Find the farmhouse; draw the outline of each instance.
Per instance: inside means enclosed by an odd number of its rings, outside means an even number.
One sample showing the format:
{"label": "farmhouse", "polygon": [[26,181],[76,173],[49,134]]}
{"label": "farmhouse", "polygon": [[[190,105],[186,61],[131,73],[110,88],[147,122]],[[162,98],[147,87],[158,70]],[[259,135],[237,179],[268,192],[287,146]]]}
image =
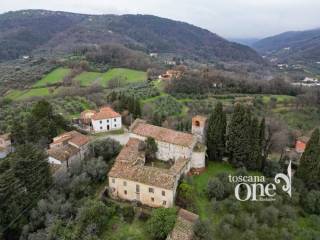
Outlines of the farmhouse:
{"label": "farmhouse", "polygon": [[11,137],[9,133],[1,135],[0,136],[0,158],[3,158],[7,156],[7,154],[9,154],[12,150],[12,148]]}
{"label": "farmhouse", "polygon": [[302,137],[301,137],[296,140],[295,149],[297,153],[303,153],[305,150],[307,144],[310,138],[304,136]]}
{"label": "farmhouse", "polygon": [[71,162],[79,159],[83,159],[88,150],[88,145],[90,138],[76,131],[72,131],[60,135],[54,138],[48,150],[48,160],[51,165],[56,165],[66,167],[68,168]]}
{"label": "farmhouse", "polygon": [[174,161],[177,159],[182,158],[191,159],[191,167],[197,169],[205,167],[205,147],[201,143],[205,142],[206,121],[206,117],[195,116],[192,121],[192,134],[180,132],[169,129],[148,124],[144,120],[138,119],[131,125],[130,130],[130,137],[139,139],[143,141],[149,137],[154,138],[156,142],[158,147],[157,158],[166,161]]}
{"label": "farmhouse", "polygon": [[[128,142],[117,157],[114,165],[108,174],[109,182],[109,192],[110,196],[116,199],[122,199],[130,201],[135,201],[153,207],[173,207],[178,183],[182,176],[186,174],[191,170],[198,170],[199,172],[205,168],[205,156],[206,148],[198,141],[198,137],[203,140],[202,132],[205,135],[206,118],[198,116],[194,121],[195,126],[193,126],[192,134],[180,132],[148,124],[144,120],[138,119],[134,122],[130,128],[130,138]],[[162,164],[168,167],[152,165],[146,162],[145,153],[145,141],[148,137],[153,138],[157,144],[158,150],[156,153],[156,157]]]}
{"label": "farmhouse", "polygon": [[167,70],[166,73],[159,76],[159,79],[166,81],[170,81],[174,79],[179,78],[181,77],[182,73],[181,71],[173,70]]}
{"label": "farmhouse", "polygon": [[114,130],[118,130],[122,128],[122,122],[121,115],[113,110],[112,108],[108,107],[103,107],[97,112],[93,110],[87,110],[81,113],[80,121],[82,125],[86,126],[91,130],[97,133],[100,132],[106,132]]}
{"label": "farmhouse", "polygon": [[147,166],[145,160],[145,154],[141,147],[143,145],[143,141],[131,137],[116,159],[115,163],[108,175],[109,179],[109,189],[111,197],[132,201],[136,201],[152,207],[169,207],[173,206],[177,188],[180,177],[188,172],[190,168],[190,160],[183,158],[178,159],[169,169]]}

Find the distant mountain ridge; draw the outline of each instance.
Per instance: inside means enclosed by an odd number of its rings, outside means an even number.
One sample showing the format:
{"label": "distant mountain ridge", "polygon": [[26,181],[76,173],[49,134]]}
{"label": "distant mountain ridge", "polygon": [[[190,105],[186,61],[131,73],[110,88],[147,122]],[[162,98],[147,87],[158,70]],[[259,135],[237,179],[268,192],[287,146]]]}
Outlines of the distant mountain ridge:
{"label": "distant mountain ridge", "polygon": [[320,62],[320,28],[304,31],[295,31],[287,32],[274,36],[263,39],[253,44],[253,48],[263,55],[265,55],[278,58],[278,61],[291,62]]}
{"label": "distant mountain ridge", "polygon": [[24,11],[11,12],[0,15],[0,61],[15,59],[19,57],[37,52],[45,53],[52,52],[68,52],[76,46],[86,44],[96,44],[115,43],[124,45],[127,47],[147,52],[172,53],[180,56],[209,61],[244,62],[250,62],[263,63],[262,58],[253,50],[246,46],[228,41],[209,31],[189,24],[149,15],[91,15],[62,12],[57,12],[42,10],[22,10]]}

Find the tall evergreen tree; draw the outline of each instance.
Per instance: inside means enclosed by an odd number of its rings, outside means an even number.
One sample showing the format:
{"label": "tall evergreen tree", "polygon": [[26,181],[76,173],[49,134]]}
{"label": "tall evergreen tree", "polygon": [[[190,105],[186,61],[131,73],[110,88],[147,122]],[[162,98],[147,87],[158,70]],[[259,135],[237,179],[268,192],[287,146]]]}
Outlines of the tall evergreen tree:
{"label": "tall evergreen tree", "polygon": [[19,180],[15,176],[12,169],[8,169],[0,174],[0,232],[1,237],[1,231],[9,231],[19,227],[19,222],[15,223],[16,224],[11,225],[9,229],[6,229],[9,225],[20,213],[24,209],[26,201],[26,195],[24,189]]}
{"label": "tall evergreen tree", "polygon": [[226,119],[226,115],[223,110],[223,105],[219,102],[216,106],[214,110],[211,114],[208,121],[207,140],[207,153],[210,161],[211,160],[222,161],[223,155],[224,157],[226,142],[226,128],[227,124]]}
{"label": "tall evergreen tree", "polygon": [[260,134],[260,127],[258,119],[255,117],[251,120],[250,127],[250,137],[249,139],[250,143],[250,147],[249,156],[245,164],[246,167],[251,170],[259,170],[261,169],[262,161],[262,157],[261,153],[262,151],[261,147]]}
{"label": "tall evergreen tree", "polygon": [[227,150],[229,155],[229,159],[230,163],[238,167],[242,165],[243,167],[249,156],[250,140],[249,141],[250,131],[250,120],[248,112],[244,106],[237,104],[232,115],[230,123],[228,128],[227,143]]}
{"label": "tall evergreen tree", "polygon": [[300,160],[300,164],[297,171],[297,176],[302,179],[309,188],[314,188],[319,189],[320,187],[320,140],[319,129],[315,129],[312,135]]}
{"label": "tall evergreen tree", "polygon": [[266,140],[266,136],[265,131],[266,133],[266,127],[265,118],[263,118],[260,123],[259,134],[259,143],[261,150],[261,170],[265,167],[265,163],[268,155],[267,151]]}
{"label": "tall evergreen tree", "polygon": [[12,161],[14,175],[18,178],[25,190],[31,203],[33,201],[37,201],[43,192],[50,186],[51,182],[51,175],[49,165],[46,154],[42,150],[38,150],[36,146],[32,144],[26,144],[17,147],[16,152],[10,156],[10,161]]}

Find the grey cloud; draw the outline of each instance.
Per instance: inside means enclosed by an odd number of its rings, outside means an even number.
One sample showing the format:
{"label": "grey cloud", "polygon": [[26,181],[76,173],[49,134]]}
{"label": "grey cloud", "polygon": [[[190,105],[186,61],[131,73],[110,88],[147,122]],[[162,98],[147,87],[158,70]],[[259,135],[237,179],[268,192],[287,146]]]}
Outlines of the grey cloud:
{"label": "grey cloud", "polygon": [[38,9],[59,10],[84,13],[105,14],[112,13],[119,14],[132,13],[151,14],[187,22],[210,30],[225,37],[263,37],[273,35],[284,31],[293,30],[300,30],[320,27],[319,20],[320,1],[316,0],[183,0],[134,0],[58,0],[54,1],[50,0],[12,0],[1,3],[0,12],[4,12],[12,10],[29,9]]}

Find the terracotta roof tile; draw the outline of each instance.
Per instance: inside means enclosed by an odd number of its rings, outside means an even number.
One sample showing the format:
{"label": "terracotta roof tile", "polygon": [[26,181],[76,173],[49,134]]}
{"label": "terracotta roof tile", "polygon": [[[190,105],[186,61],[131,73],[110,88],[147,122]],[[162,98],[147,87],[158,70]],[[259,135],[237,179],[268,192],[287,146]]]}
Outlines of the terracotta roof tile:
{"label": "terracotta roof tile", "polygon": [[194,226],[195,222],[199,219],[198,215],[192,213],[186,210],[180,208],[177,218],[174,228],[171,233],[169,237],[170,240],[192,240],[194,235]]}
{"label": "terracotta roof tile", "polygon": [[101,108],[99,112],[95,114],[92,118],[94,120],[99,120],[108,119],[112,118],[121,117],[121,115],[113,110],[112,108],[108,107],[105,107]]}
{"label": "terracotta roof tile", "polygon": [[177,160],[175,164],[169,169],[165,169],[147,166],[145,166],[145,157],[144,152],[139,150],[139,144],[143,142],[134,138],[130,138],[127,144],[121,151],[116,159],[115,163],[111,169],[108,174],[109,177],[125,179],[149,185],[171,190],[174,190],[176,182],[178,175],[188,162],[189,161],[185,159],[181,159]]}
{"label": "terracotta roof tile", "polygon": [[57,144],[63,142],[67,142],[67,141],[72,143],[79,147],[80,147],[86,144],[90,141],[90,138],[87,136],[80,133],[76,131],[70,131],[72,132],[67,132],[62,134],[58,136],[53,139],[53,144]]}
{"label": "terracotta roof tile", "polygon": [[149,124],[148,125],[145,121],[138,119],[133,123],[133,124],[130,130],[132,133],[146,137],[151,137],[155,139],[156,140],[173,144],[187,147],[191,147],[195,141],[195,139],[193,135],[188,133],[184,133],[165,128],[156,126]]}
{"label": "terracotta roof tile", "polygon": [[58,148],[52,148],[47,151],[49,156],[50,156],[58,160],[62,161],[66,161],[72,156],[77,155],[80,150],[77,148],[70,145],[66,145]]}

